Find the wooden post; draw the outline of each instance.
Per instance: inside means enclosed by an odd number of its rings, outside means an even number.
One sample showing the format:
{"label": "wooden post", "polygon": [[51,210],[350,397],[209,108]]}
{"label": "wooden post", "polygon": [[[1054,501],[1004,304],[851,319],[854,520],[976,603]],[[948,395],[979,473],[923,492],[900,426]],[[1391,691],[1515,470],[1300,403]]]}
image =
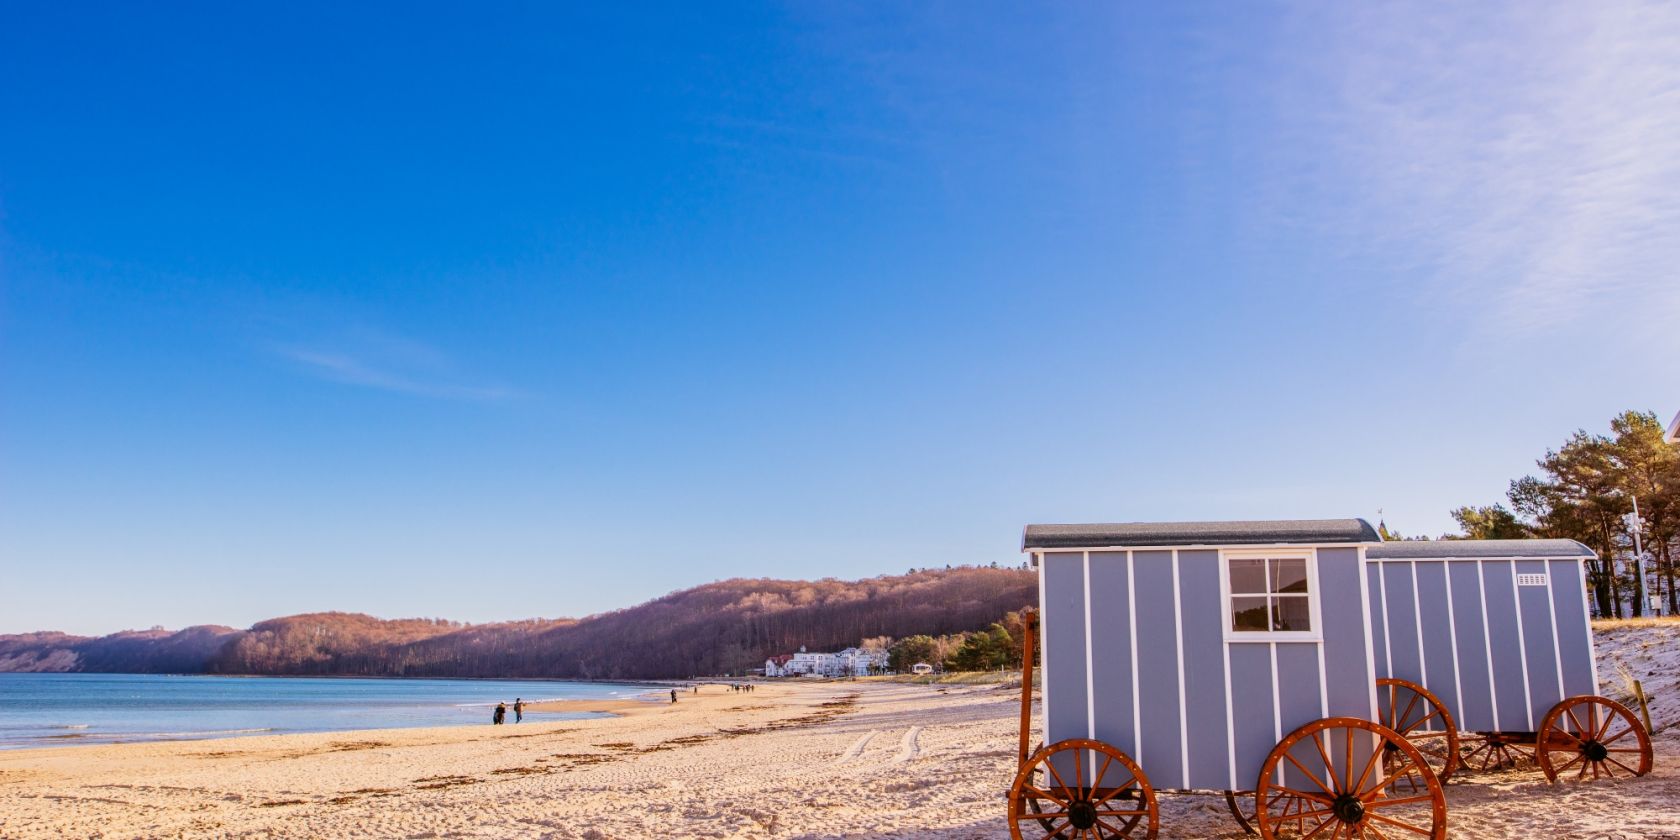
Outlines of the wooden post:
{"label": "wooden post", "polygon": [[1633,682],[1633,690],[1638,701],[1643,722],[1647,733],[1651,735],[1655,734],[1649,713],[1648,706],[1648,700],[1640,680],[1635,679]]}
{"label": "wooden post", "polygon": [[1028,608],[1022,615],[1024,641],[1022,694],[1019,741],[1019,766],[1025,766],[1029,758],[1031,711],[1033,692],[1032,686],[1036,633],[1038,622],[1038,611]]}

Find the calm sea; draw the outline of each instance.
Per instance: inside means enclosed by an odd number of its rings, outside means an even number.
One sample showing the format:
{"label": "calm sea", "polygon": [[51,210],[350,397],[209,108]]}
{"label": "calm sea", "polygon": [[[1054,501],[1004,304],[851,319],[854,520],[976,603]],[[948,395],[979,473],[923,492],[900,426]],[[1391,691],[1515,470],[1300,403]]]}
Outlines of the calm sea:
{"label": "calm sea", "polygon": [[[106,674],[0,674],[0,749],[134,741],[200,739],[244,735],[489,723],[493,706],[499,701],[632,697],[652,691],[650,686],[549,681],[316,678],[263,678]],[[526,720],[553,720],[594,716],[587,713],[527,714]]]}

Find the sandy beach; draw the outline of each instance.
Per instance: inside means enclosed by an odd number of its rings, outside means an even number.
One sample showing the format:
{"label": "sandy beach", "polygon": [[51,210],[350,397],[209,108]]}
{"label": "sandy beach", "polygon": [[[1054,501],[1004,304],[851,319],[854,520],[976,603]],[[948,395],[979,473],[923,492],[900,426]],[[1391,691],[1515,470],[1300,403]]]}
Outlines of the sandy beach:
{"label": "sandy beach", "polygon": [[[1006,836],[1003,796],[1013,774],[1017,703],[1016,689],[993,685],[947,686],[860,681],[772,684],[747,695],[712,685],[673,704],[617,701],[614,717],[548,723],[535,714],[521,724],[254,737],[221,740],[22,750],[0,753],[0,836],[12,840],[39,838],[222,837],[253,838],[643,838],[647,837],[908,838],[993,838]],[[1680,838],[1680,740],[1672,728],[1656,737],[1656,770],[1644,779],[1615,783],[1551,785],[1533,768],[1467,778],[1447,788],[1453,838]],[[1163,838],[1242,838],[1217,796],[1165,796],[1162,801]],[[1666,664],[1676,634],[1621,633],[1600,638],[1608,675],[1624,657],[1655,655]],[[1674,693],[1672,676],[1649,686],[1666,698]]]}

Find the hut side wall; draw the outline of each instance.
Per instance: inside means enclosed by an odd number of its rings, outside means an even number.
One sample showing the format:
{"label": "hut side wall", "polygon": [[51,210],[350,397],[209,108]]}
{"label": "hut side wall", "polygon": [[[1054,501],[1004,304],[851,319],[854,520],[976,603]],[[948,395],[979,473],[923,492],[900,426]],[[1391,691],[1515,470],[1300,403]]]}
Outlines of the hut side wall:
{"label": "hut side wall", "polygon": [[1043,587],[1046,743],[1072,738],[1097,738],[1133,756],[1159,789],[1249,789],[1278,736],[1329,714],[1374,719],[1373,664],[1368,655],[1366,614],[1357,548],[1319,548],[1317,566],[1323,642],[1226,641],[1220,550],[1213,549],[1043,553],[1040,565]]}
{"label": "hut side wall", "polygon": [[[1582,568],[1579,561],[1515,558],[1373,559],[1367,568],[1372,634],[1378,676],[1391,676],[1422,684],[1449,706],[1460,729],[1468,731],[1532,731],[1552,705],[1567,696],[1596,692]],[[1544,576],[1544,584],[1535,584],[1527,576]]]}

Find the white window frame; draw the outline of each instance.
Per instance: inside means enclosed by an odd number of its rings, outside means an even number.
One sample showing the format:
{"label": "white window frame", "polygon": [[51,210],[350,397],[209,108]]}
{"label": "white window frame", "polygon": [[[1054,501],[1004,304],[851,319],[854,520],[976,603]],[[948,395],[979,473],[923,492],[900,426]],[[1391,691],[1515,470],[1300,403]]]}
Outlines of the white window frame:
{"label": "white window frame", "polygon": [[[1323,595],[1319,587],[1317,548],[1280,547],[1276,549],[1241,549],[1220,551],[1219,568],[1221,611],[1220,619],[1225,641],[1230,643],[1323,642],[1323,630],[1321,603]],[[1237,631],[1232,628],[1230,570],[1228,562],[1233,559],[1300,559],[1305,561],[1308,585],[1307,598],[1312,631]]]}

